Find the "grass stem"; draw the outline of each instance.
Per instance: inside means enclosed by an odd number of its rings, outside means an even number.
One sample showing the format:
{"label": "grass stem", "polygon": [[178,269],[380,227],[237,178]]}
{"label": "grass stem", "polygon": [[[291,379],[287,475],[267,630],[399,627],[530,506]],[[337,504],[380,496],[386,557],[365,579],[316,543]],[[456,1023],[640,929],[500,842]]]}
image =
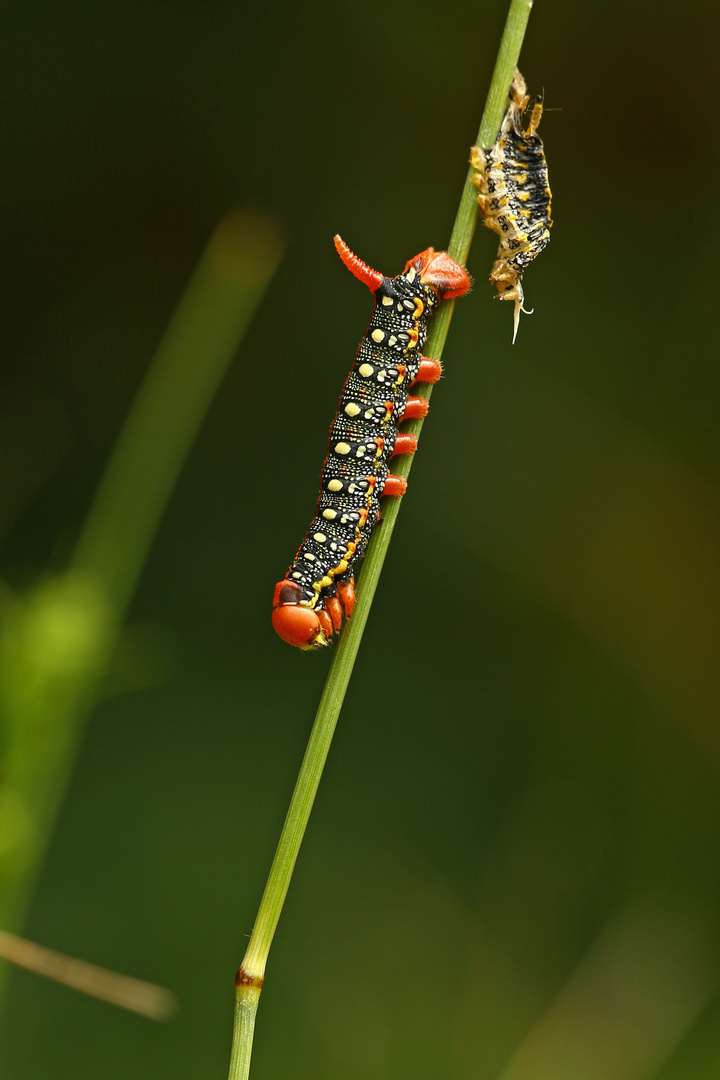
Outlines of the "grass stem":
{"label": "grass stem", "polygon": [[[269,952],[345,695],[402,500],[397,497],[384,500],[382,525],[374,531],[364,561],[358,588],[358,601],[352,617],[342,631],[331,665],[247,950],[238,974],[236,986],[236,1009],[229,1080],[247,1080],[257,1005]],[[511,0],[509,11],[477,139],[479,145],[490,146],[494,142],[505,112],[509,88],[516,68],[533,0]],[[452,257],[465,264],[478,215],[476,194],[469,169],[448,250]],[[445,343],[454,306],[452,301],[442,305],[431,326],[426,349],[427,355],[440,359]],[[406,455],[393,462],[393,470],[404,477],[410,473],[413,455]],[[407,429],[419,435],[423,420],[413,420]],[[425,386],[419,391],[429,398],[431,387]]]}

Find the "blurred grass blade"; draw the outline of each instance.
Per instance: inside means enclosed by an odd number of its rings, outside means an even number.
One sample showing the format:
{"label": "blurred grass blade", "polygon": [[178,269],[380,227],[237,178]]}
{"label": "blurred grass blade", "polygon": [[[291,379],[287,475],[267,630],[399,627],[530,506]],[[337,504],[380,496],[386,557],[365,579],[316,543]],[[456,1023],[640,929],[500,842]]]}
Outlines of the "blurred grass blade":
{"label": "blurred grass blade", "polygon": [[[3,774],[0,789],[0,926],[7,930],[19,929],[72,767],[88,711],[94,703],[116,641],[121,622],[173,486],[208,407],[281,257],[282,245],[276,225],[258,213],[235,212],[221,221],[214,233],[143,382],[110,461],[78,544],[69,573],[42,583],[25,599],[4,595],[0,636],[0,722]],[[7,966],[0,964],[0,985]]]}
{"label": "blurred grass blade", "polygon": [[225,217],[217,227],[159,347],[125,423],[77,546],[73,565],[103,581],[116,613],[123,610],[129,600],[173,487],[201,423],[282,254],[282,242],[275,224],[257,212],[239,211]]}
{"label": "blurred grass blade", "polygon": [[70,988],[157,1021],[167,1020],[176,1012],[177,1004],[175,996],[164,988],[148,982],[114,972],[53,950],[4,931],[0,930],[0,956],[19,967],[60,983]]}
{"label": "blurred grass blade", "polygon": [[499,1080],[636,1080],[656,1075],[718,987],[714,957],[711,909],[671,897],[655,897],[637,902],[619,914],[605,930],[553,1002],[515,1052]]}
{"label": "blurred grass blade", "polygon": [[0,790],[0,928],[18,930],[74,758],[84,715],[91,705],[114,638],[110,613],[98,583],[72,573],[45,581],[28,596],[5,605],[0,643],[0,718],[3,742],[3,775]]}

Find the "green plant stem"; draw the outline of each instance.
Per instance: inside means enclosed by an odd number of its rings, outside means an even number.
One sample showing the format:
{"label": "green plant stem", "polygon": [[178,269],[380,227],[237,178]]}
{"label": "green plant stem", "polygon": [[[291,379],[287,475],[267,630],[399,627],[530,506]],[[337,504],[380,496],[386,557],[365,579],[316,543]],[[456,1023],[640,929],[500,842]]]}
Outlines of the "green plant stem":
{"label": "green plant stem", "polygon": [[[517,66],[533,0],[511,0],[509,10],[480,124],[476,145],[486,148],[493,146],[498,134],[507,106],[509,89]],[[450,255],[460,263],[465,264],[476,225],[478,213],[476,190],[472,182],[473,169],[469,167],[448,249]]]}
{"label": "green plant stem", "polygon": [[[384,499],[382,525],[373,534],[364,561],[358,588],[358,601],[352,618],[343,629],[331,665],[247,950],[236,979],[236,1006],[229,1080],[248,1080],[255,1017],[268,955],[317,790],[399,510],[401,499]],[[505,112],[509,89],[518,60],[533,0],[511,0],[509,11],[478,135],[478,144],[488,147],[494,143]],[[459,262],[466,262],[477,218],[478,207],[470,168],[465,183],[448,251]],[[455,302],[442,305],[432,324],[426,349],[427,355],[441,359]],[[396,472],[403,477],[409,475],[413,456],[400,457]],[[423,421],[414,420],[407,429],[419,435]],[[432,387],[426,386],[420,392],[429,398]]]}
{"label": "green plant stem", "polygon": [[229,1077],[245,1077],[249,1076],[256,1015],[262,984],[257,985],[238,983],[236,989],[233,1037]]}

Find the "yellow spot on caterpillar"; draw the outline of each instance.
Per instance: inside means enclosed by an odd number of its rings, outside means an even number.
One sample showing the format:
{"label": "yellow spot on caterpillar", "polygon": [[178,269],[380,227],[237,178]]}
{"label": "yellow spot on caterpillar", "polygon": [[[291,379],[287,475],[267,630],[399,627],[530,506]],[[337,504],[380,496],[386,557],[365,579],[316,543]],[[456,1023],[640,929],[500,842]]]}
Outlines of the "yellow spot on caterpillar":
{"label": "yellow spot on caterpillar", "polygon": [[372,376],[374,370],[373,366],[367,363],[363,363],[358,370],[360,375],[365,378]]}
{"label": "yellow spot on caterpillar", "polygon": [[[327,508],[323,511],[322,516],[327,520],[333,521],[337,516],[337,512],[333,509]],[[334,481],[330,483],[337,483]]]}
{"label": "yellow spot on caterpillar", "polygon": [[335,445],[335,452],[341,455],[346,455],[350,452],[351,448],[349,444],[345,442],[340,442]]}
{"label": "yellow spot on caterpillar", "polygon": [[388,307],[393,305],[394,301],[392,297],[388,296],[383,296],[381,301],[384,306]]}
{"label": "yellow spot on caterpillar", "polygon": [[321,532],[317,532],[313,535],[313,539],[317,542],[321,544],[325,543],[327,540],[327,536]]}
{"label": "yellow spot on caterpillar", "polygon": [[344,410],[346,414],[352,417],[357,416],[361,411],[359,406],[355,402],[351,402],[346,405]]}
{"label": "yellow spot on caterpillar", "polygon": [[329,481],[328,485],[328,490],[334,492],[341,492],[343,488],[343,484],[340,480],[334,479]]}
{"label": "yellow spot on caterpillar", "polygon": [[308,561],[313,562],[315,561],[315,555],[311,553],[305,553],[304,555],[304,559]]}
{"label": "yellow spot on caterpillar", "polygon": [[395,335],[391,335],[388,341],[388,344],[392,347],[397,343],[397,339]]}
{"label": "yellow spot on caterpillar", "polygon": [[476,146],[472,148],[470,162],[475,169],[483,171],[485,170],[486,164],[485,154],[482,148]]}
{"label": "yellow spot on caterpillar", "polygon": [[379,329],[375,329],[371,334],[372,340],[377,343],[382,343],[385,338],[385,332]]}
{"label": "yellow spot on caterpillar", "polygon": [[301,579],[303,575],[299,572],[294,572],[291,576],[295,579]]}

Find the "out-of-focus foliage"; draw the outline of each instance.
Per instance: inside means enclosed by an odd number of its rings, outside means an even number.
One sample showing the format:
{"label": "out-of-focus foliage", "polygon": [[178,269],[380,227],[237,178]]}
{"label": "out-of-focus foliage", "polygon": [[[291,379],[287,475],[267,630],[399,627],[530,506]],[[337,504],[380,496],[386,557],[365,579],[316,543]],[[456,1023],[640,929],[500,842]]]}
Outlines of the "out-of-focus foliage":
{"label": "out-of-focus foliage", "polygon": [[[545,87],[544,137],[554,198],[552,243],[524,279],[534,311],[511,348],[511,316],[486,282],[496,238],[480,228],[469,261],[476,289],[456,310],[440,384],[268,969],[256,1036],[253,1077],[496,1077],[503,1080],[714,1077],[718,1072],[720,671],[720,374],[712,345],[717,273],[715,102],[708,82],[718,15],[708,3],[686,13],[660,5],[568,5],[538,0],[520,64],[532,91]],[[2,42],[4,165],[0,178],[5,268],[0,414],[0,541],[8,598],[65,567],[113,443],[156,346],[215,223],[235,204],[261,203],[283,223],[289,252],[210,414],[167,512],[129,616],[140,650],[126,650],[124,683],[146,685],[96,709],[26,928],[29,936],[72,954],[167,985],[180,996],[180,1019],[161,1028],[16,972],[0,1045],[3,1080],[222,1076],[227,1068],[234,981],[328,662],[294,653],[271,634],[270,595],[310,519],[330,416],[368,313],[368,297],[337,263],[330,237],[339,230],[363,259],[393,274],[421,247],[446,244],[504,18],[505,4],[246,6],[242,5],[18,6]],[[143,667],[155,650],[167,676],[156,686]]]}
{"label": "out-of-focus foliage", "polygon": [[[99,485],[68,570],[11,601],[7,592],[0,625],[0,740],[3,770],[0,791],[0,928],[11,931],[23,925],[29,900],[82,739],[87,715],[114,684],[113,669],[123,668],[118,632],[172,490],[205,415],[280,258],[282,246],[276,225],[255,211],[227,214],[216,228],[141,385]],[[8,970],[0,967],[0,1009]]]}

